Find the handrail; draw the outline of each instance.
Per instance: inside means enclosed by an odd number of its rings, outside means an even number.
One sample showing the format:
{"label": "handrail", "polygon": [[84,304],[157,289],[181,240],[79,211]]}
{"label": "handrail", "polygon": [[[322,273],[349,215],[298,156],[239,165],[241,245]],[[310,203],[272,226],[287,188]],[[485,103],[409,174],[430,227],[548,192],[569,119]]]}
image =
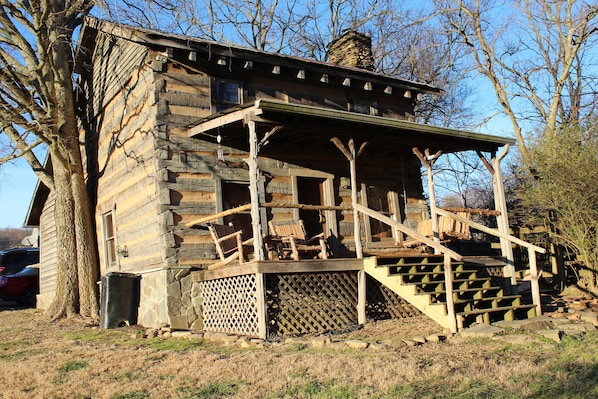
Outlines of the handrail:
{"label": "handrail", "polygon": [[457,325],[456,316],[454,308],[452,267],[451,258],[459,261],[463,261],[463,256],[439,243],[430,239],[416,231],[389,217],[362,205],[355,203],[353,205],[355,210],[389,225],[414,238],[420,240],[425,244],[436,250],[438,254],[443,254],[444,260],[444,271],[446,295],[446,305],[450,328],[452,333],[457,333]]}
{"label": "handrail", "polygon": [[186,227],[193,227],[199,224],[219,219],[219,218],[236,214],[246,211],[251,209],[251,204],[246,204],[241,206],[233,208],[211,215],[192,220],[186,224]]}
{"label": "handrail", "polygon": [[542,253],[546,253],[546,249],[527,242],[522,240],[517,237],[506,234],[473,221],[453,213],[445,210],[441,208],[437,208],[437,213],[440,215],[449,217],[476,229],[481,231],[510,241],[524,247],[533,249],[536,252]]}
{"label": "handrail", "polygon": [[410,228],[399,222],[394,220],[389,217],[371,209],[359,204],[355,204],[355,210],[385,223],[418,240],[442,254],[444,253],[450,255],[451,258],[459,261],[463,260],[463,256],[441,244],[421,234],[415,230]]}
{"label": "handrail", "polygon": [[[284,208],[308,210],[329,211],[347,211],[353,209],[349,206],[332,206],[322,205],[300,204],[280,203],[266,202],[261,204],[258,206],[265,208]],[[217,213],[192,220],[185,225],[188,227],[193,227],[199,224],[219,219],[219,218],[244,212],[251,209],[251,204],[246,204],[240,206],[222,211]]]}
{"label": "handrail", "polygon": [[542,314],[540,292],[538,278],[537,257],[537,253],[547,253],[546,249],[532,244],[518,238],[487,227],[485,226],[453,213],[439,208],[436,209],[438,214],[447,217],[452,218],[460,222],[468,225],[478,230],[512,242],[528,249],[528,253],[530,273],[532,296],[533,303],[536,307],[538,316]]}

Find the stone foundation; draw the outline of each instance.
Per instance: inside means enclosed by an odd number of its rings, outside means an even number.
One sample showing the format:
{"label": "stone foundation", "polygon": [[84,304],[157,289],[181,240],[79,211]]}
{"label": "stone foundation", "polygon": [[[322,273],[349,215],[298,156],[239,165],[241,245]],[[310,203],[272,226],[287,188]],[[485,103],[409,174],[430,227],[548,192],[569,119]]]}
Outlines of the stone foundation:
{"label": "stone foundation", "polygon": [[191,269],[178,267],[162,269],[142,274],[141,282],[138,324],[150,328],[157,328],[168,326],[177,330],[201,330],[203,326],[201,316],[201,303],[198,285],[191,282]]}

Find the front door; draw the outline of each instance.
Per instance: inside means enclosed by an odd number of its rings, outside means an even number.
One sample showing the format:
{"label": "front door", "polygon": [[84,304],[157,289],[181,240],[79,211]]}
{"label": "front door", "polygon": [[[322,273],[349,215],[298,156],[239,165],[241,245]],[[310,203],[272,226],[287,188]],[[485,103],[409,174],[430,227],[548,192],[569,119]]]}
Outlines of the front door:
{"label": "front door", "polygon": [[[324,178],[303,177],[297,176],[297,191],[299,204],[314,205],[322,205],[325,203],[324,196]],[[299,209],[299,217],[303,220],[308,237],[312,237],[325,231],[325,223],[324,212],[316,210],[311,210]]]}
{"label": "front door", "polygon": [[[223,210],[235,208],[250,203],[250,195],[248,183],[242,182],[222,182],[222,192]],[[226,224],[232,223],[234,227],[242,229],[243,233],[242,237],[245,241],[253,236],[251,216],[249,211],[245,211],[247,212],[226,216],[223,221]]]}

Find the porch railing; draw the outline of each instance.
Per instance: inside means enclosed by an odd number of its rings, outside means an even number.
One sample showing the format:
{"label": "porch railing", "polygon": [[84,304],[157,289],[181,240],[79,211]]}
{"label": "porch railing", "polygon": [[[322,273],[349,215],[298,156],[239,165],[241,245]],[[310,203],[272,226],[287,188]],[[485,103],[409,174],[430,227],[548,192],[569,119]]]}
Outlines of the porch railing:
{"label": "porch railing", "polygon": [[[444,255],[444,269],[447,303],[447,311],[451,330],[456,332],[457,328],[456,315],[454,309],[452,286],[452,282],[453,276],[452,271],[451,258],[461,262],[463,256],[441,244],[394,220],[378,212],[358,204],[354,204],[355,211],[359,212],[376,219],[395,228],[411,237],[421,241],[424,244],[432,248],[436,253]],[[528,249],[532,296],[533,304],[535,305],[537,316],[542,314],[538,277],[537,256],[538,253],[546,253],[545,249],[529,243],[513,236],[505,234],[445,210],[437,208],[436,210],[437,214],[454,219],[475,229],[506,240],[511,243],[514,243]]]}
{"label": "porch railing", "polygon": [[531,287],[533,304],[536,306],[536,315],[542,315],[540,292],[539,285],[539,279],[537,263],[537,253],[546,254],[546,249],[527,242],[517,237],[506,234],[473,221],[453,213],[440,208],[436,208],[436,213],[442,216],[448,217],[460,222],[466,224],[472,228],[499,238],[506,240],[511,244],[516,244],[527,249],[528,253],[530,273]]}
{"label": "porch railing", "polygon": [[[355,203],[354,210],[388,225],[432,248],[436,253],[444,255],[444,274],[446,285],[447,309],[451,330],[457,331],[457,322],[454,307],[452,283],[453,279],[452,266],[452,260],[463,261],[463,256],[438,242],[433,240],[377,211]],[[513,236],[500,232],[448,211],[436,207],[436,214],[454,219],[475,229],[527,248],[529,255],[529,261],[532,296],[533,303],[536,307],[536,314],[541,315],[541,308],[539,284],[538,280],[537,253],[546,253],[545,249],[532,244]],[[251,204],[241,206],[188,222],[188,227],[214,220],[229,215],[250,210]],[[344,206],[322,206],[294,204],[261,203],[260,207],[292,207],[323,210],[346,210],[352,208]]]}
{"label": "porch railing", "polygon": [[355,211],[359,212],[395,228],[411,237],[421,241],[424,244],[434,249],[436,253],[444,254],[444,272],[446,295],[446,299],[447,313],[452,334],[457,332],[457,323],[456,314],[454,309],[453,286],[452,259],[459,261],[463,261],[463,256],[441,244],[423,235],[399,222],[394,220],[387,216],[371,209],[356,203],[353,204]]}

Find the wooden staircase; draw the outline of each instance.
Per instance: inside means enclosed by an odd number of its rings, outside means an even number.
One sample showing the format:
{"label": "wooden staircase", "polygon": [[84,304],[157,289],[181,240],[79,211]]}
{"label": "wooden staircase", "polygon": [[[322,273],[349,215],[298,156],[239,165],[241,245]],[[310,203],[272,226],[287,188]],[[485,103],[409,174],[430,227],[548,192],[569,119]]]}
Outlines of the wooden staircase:
{"label": "wooden staircase", "polygon": [[[445,328],[451,328],[446,303],[446,294],[443,255],[418,255],[387,258],[383,257],[373,257],[364,259],[364,271],[383,284]],[[481,277],[479,264],[484,261],[477,259],[477,267],[466,261],[452,263],[454,308],[458,330],[467,327],[475,322],[488,324],[493,321],[523,319],[537,316],[534,304],[522,304],[520,295],[505,295],[503,288],[492,284],[491,277]]]}

